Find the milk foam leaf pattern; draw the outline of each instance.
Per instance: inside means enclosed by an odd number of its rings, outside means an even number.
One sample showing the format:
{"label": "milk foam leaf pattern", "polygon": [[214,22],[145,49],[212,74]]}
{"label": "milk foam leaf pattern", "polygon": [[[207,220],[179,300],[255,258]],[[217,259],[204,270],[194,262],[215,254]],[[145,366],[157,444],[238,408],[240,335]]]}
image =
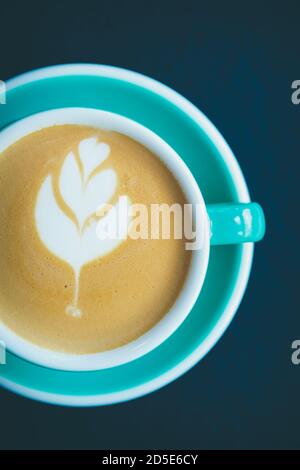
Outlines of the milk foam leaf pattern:
{"label": "milk foam leaf pattern", "polygon": [[[84,265],[106,254],[116,248],[126,236],[129,223],[123,224],[123,232],[119,238],[104,240],[98,240],[96,228],[96,219],[90,216],[95,216],[97,211],[110,202],[117,189],[117,176],[115,171],[110,168],[101,170],[101,164],[109,157],[110,147],[104,143],[98,143],[97,137],[81,140],[77,149],[68,153],[62,164],[59,180],[59,191],[63,200],[75,216],[77,225],[60,206],[59,198],[55,197],[53,186],[54,182],[52,175],[48,175],[42,184],[38,193],[35,211],[35,217],[37,230],[41,240],[49,251],[72,267],[74,272],[74,289],[73,304],[66,307],[66,312],[75,317],[81,317],[82,313],[78,305],[80,273]],[[110,212],[103,217],[103,222],[111,217]],[[130,200],[124,195],[127,206]],[[75,158],[78,151],[80,162]],[[119,201],[114,206],[118,207]]]}
{"label": "milk foam leaf pattern", "polygon": [[[111,169],[107,169],[95,174],[91,179],[84,181],[78,164],[72,151],[66,158],[63,164],[59,180],[60,192],[64,200],[75,216],[81,231],[85,221],[98,209],[109,201],[115,192],[117,183],[116,173]],[[94,171],[93,166],[90,171]],[[85,155],[85,162],[87,161]]]}
{"label": "milk foam leaf pattern", "polygon": [[79,155],[83,168],[83,178],[85,183],[93,171],[107,159],[110,153],[110,148],[107,144],[102,142],[98,142],[96,137],[93,137],[82,140],[79,144]]}
{"label": "milk foam leaf pattern", "polygon": [[[85,264],[99,257],[104,255],[113,250],[127,238],[128,228],[130,221],[130,199],[126,196],[120,196],[113,209],[110,210],[106,215],[101,218],[99,222],[93,221],[85,230],[82,237],[82,244],[81,246],[82,254]],[[99,233],[105,225],[115,228],[117,232],[115,237],[111,237],[101,241],[99,239]],[[118,219],[117,224],[114,218],[117,214]]]}
{"label": "milk foam leaf pattern", "polygon": [[82,195],[82,202],[81,211],[78,215],[80,223],[84,223],[88,217],[95,213],[95,209],[100,211],[103,206],[108,203],[114,194],[116,190],[117,184],[117,179],[115,171],[111,169],[106,169],[96,174],[92,179],[88,181],[85,190]]}
{"label": "milk foam leaf pattern", "polygon": [[79,262],[77,254],[80,250],[80,237],[76,226],[70,218],[68,218],[58,205],[54,196],[52,180],[52,176],[50,174],[43,183],[39,191],[35,210],[35,214],[39,235],[42,241],[51,252],[59,258],[65,261],[73,267],[74,271],[77,271],[79,267]]}
{"label": "milk foam leaf pattern", "polygon": [[62,166],[59,181],[59,188],[61,195],[68,206],[72,211],[76,217],[79,223],[78,217],[81,213],[82,199],[82,182],[81,175],[79,167],[77,163],[73,151],[67,155],[64,161]]}

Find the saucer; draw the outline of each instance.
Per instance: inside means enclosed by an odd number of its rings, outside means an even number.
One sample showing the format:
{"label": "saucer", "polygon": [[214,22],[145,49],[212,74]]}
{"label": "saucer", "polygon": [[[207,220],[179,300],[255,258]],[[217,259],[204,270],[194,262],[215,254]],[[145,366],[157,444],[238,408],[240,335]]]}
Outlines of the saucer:
{"label": "saucer", "polygon": [[[6,105],[0,106],[0,129],[24,117],[44,110],[66,107],[89,107],[118,113],[139,122],[153,131],[173,147],[190,168],[200,187],[206,203],[229,202],[249,202],[249,195],[243,176],[235,158],[223,138],[208,119],[191,103],[174,91],[158,82],[137,73],[114,67],[84,64],[73,64],[46,68],[27,73],[9,81],[7,88]],[[173,335],[155,350],[142,357],[127,364],[109,369],[91,372],[68,372],[45,368],[26,361],[8,351],[5,365],[0,365],[0,384],[15,392],[28,397],[50,403],[73,406],[91,406],[117,403],[145,395],[173,381],[197,363],[215,344],[229,325],[239,305],[246,287],[251,267],[253,244],[212,247],[207,275],[199,298],[185,321]]]}

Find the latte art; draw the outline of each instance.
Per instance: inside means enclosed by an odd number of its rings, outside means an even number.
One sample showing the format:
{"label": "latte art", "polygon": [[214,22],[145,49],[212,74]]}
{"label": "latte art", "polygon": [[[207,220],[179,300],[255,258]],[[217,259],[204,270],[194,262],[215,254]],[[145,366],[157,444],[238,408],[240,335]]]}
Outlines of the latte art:
{"label": "latte art", "polygon": [[[55,184],[51,175],[47,176],[38,193],[35,214],[37,230],[42,241],[51,252],[62,260],[70,264],[73,268],[75,281],[73,303],[66,307],[66,312],[76,317],[80,317],[82,312],[78,306],[78,301],[80,274],[83,265],[107,254],[115,248],[126,238],[129,222],[123,226],[123,232],[120,237],[113,240],[98,240],[96,230],[96,211],[101,212],[101,208],[109,203],[116,191],[117,185],[117,176],[115,171],[109,168],[101,171],[101,164],[108,158],[111,151],[109,145],[97,141],[97,137],[92,137],[83,140],[79,143],[78,148],[67,155],[61,168],[58,187],[54,188]],[[126,195],[122,199],[123,204],[129,205],[129,199]],[[108,213],[102,219],[103,224],[109,217]],[[120,206],[120,196],[115,206]],[[60,193],[60,197],[55,197],[56,193]],[[127,214],[129,208],[125,208]]]}
{"label": "latte art", "polygon": [[0,154],[0,321],[18,335],[35,344],[54,351],[78,354],[88,354],[118,348],[138,338],[158,323],[172,307],[182,289],[190,266],[191,252],[185,249],[186,238],[142,238],[134,239],[130,237],[130,222],[128,214],[122,218],[121,229],[117,238],[99,239],[96,230],[109,221],[114,211],[100,211],[107,205],[126,215],[135,204],[141,204],[150,212],[151,204],[184,205],[187,201],[175,177],[156,155],[139,143],[118,132],[106,131],[83,125],[57,125],[34,132],[20,139]]}

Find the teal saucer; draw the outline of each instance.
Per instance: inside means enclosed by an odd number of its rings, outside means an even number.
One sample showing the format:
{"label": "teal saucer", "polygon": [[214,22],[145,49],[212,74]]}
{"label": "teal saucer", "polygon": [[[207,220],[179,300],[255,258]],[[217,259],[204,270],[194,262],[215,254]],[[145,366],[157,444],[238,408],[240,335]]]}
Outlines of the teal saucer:
{"label": "teal saucer", "polygon": [[[114,67],[81,64],[51,67],[26,74],[9,81],[5,106],[0,106],[0,129],[26,116],[45,110],[64,107],[87,107],[101,109],[121,114],[137,121],[153,131],[169,143],[185,161],[196,178],[207,203],[228,202],[249,202],[249,196],[243,176],[235,159],[227,144],[207,118],[189,102],[172,90],[157,82],[141,75]],[[212,247],[207,276],[199,298],[190,314],[178,330],[158,348],[145,356],[125,365],[95,372],[67,372],[44,368],[23,360],[7,351],[7,365],[0,365],[0,382],[3,386],[23,395],[50,403],[74,406],[88,406],[109,404],[129,400],[153,391],[172,381],[189,369],[209,351],[227,328],[237,309],[246,287],[251,267],[253,244]]]}

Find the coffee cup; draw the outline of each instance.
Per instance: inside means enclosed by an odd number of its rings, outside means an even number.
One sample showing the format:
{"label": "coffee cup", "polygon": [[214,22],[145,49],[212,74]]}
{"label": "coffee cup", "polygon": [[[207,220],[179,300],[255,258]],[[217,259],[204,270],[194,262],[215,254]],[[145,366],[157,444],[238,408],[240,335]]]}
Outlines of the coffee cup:
{"label": "coffee cup", "polygon": [[[45,142],[49,145],[48,129],[52,129],[59,141],[71,140],[71,131],[78,129],[82,134],[78,147],[86,157],[87,162],[95,161],[98,166],[91,167],[90,163],[85,164],[85,156],[81,161],[71,147],[64,157],[64,163],[60,168],[59,180],[64,169],[66,175],[70,175],[78,162],[82,175],[86,176],[84,183],[85,187],[93,178],[101,160],[106,165],[110,132],[122,136],[115,144],[118,149],[128,149],[138,148],[138,156],[145,148],[151,155],[144,166],[160,175],[165,171],[173,177],[171,184],[179,187],[182,192],[192,225],[193,238],[185,242],[185,248],[189,253],[189,261],[182,284],[176,291],[175,300],[164,305],[162,317],[137,337],[116,347],[109,346],[98,352],[66,351],[49,347],[40,338],[36,339],[33,331],[35,323],[23,325],[22,335],[17,327],[21,320],[15,313],[15,324],[5,320],[9,315],[10,302],[5,299],[0,301],[6,310],[6,315],[0,326],[0,339],[4,341],[10,351],[27,360],[43,366],[62,370],[85,371],[110,368],[132,361],[146,354],[164,342],[182,323],[190,312],[202,289],[207,270],[211,245],[243,243],[259,241],[264,235],[265,226],[262,208],[256,203],[227,204],[221,200],[219,204],[206,205],[199,187],[189,169],[177,153],[161,138],[140,124],[120,115],[100,110],[83,108],[66,108],[42,112],[21,120],[3,130],[0,134],[0,154],[5,156],[11,148],[16,156],[19,151],[14,146],[28,138],[38,139],[35,149]],[[57,263],[63,264],[62,271],[67,265],[75,280],[71,289],[77,292],[75,301],[67,307],[68,322],[74,322],[80,336],[81,324],[88,322],[89,312],[80,311],[80,291],[78,285],[79,274],[84,279],[81,268],[95,259],[105,258],[107,254],[125,245],[124,237],[114,237],[104,240],[99,237],[97,246],[87,242],[84,258],[86,262],[78,262],[77,253],[80,245],[72,244],[71,235],[68,243],[60,244],[58,234],[66,222],[66,217],[51,219],[55,205],[49,203],[49,193],[55,201],[61,197],[52,190],[56,173],[53,169],[53,181],[48,176],[38,188],[35,204],[35,220],[37,224],[38,241],[43,249],[54,255]],[[35,286],[34,292],[29,291],[28,295],[36,298],[36,305],[43,305],[39,298],[39,286],[44,296],[48,289],[31,273],[37,271],[38,260],[25,274],[33,277],[31,286]],[[73,187],[76,176],[70,182],[66,176],[66,182],[58,187],[64,197],[61,206],[73,198]],[[102,183],[108,195],[115,178],[110,167],[102,167]],[[76,212],[84,230],[92,220],[84,221],[81,212],[89,203],[84,202]],[[43,329],[46,336],[47,326],[59,335],[63,335],[56,316],[57,324],[54,328],[49,319]],[[35,169],[34,176],[48,171],[51,165],[51,154],[43,167]],[[91,128],[102,132],[101,142],[90,136]],[[24,153],[30,162],[30,147],[34,142],[27,141]],[[111,287],[103,294],[102,309],[105,309],[105,294],[108,302],[111,295]],[[120,302],[130,305],[128,294],[123,290]],[[68,208],[64,207],[69,219],[68,226],[76,225]],[[52,292],[56,292],[48,286],[51,302],[55,305]],[[47,319],[51,317],[51,312],[44,303]],[[163,302],[168,293],[162,291],[159,296]],[[158,250],[155,259],[149,261],[148,267],[157,262]],[[51,255],[48,260],[49,270],[53,269]],[[12,252],[5,262],[12,265]],[[7,295],[10,299],[15,293],[7,289]],[[162,249],[165,253],[169,245],[167,240]],[[4,166],[8,173],[12,179],[12,171]],[[68,206],[77,207],[73,199]],[[5,235],[5,244],[9,244],[9,237]],[[97,292],[93,289],[93,298],[97,299]],[[26,261],[18,265],[25,269]],[[89,135],[85,136],[85,128],[89,129]],[[149,284],[145,285],[145,291],[149,292]],[[124,173],[124,182],[130,169]],[[19,166],[19,179],[23,169]],[[16,255],[20,256],[21,244]],[[72,342],[72,337],[68,337],[68,343]],[[87,167],[92,171],[85,174]],[[139,168],[138,175],[144,176]],[[116,279],[116,293],[119,284]],[[113,135],[111,147],[115,143]],[[43,316],[43,308],[38,315]],[[23,221],[27,219],[22,212]],[[12,237],[15,232],[11,226]],[[180,191],[174,188],[174,194]],[[11,267],[11,276],[15,270]],[[24,289],[24,280],[20,289]],[[94,247],[96,255],[93,259]],[[65,284],[66,291],[69,286]]]}

